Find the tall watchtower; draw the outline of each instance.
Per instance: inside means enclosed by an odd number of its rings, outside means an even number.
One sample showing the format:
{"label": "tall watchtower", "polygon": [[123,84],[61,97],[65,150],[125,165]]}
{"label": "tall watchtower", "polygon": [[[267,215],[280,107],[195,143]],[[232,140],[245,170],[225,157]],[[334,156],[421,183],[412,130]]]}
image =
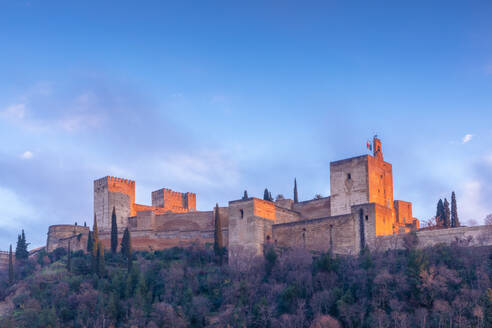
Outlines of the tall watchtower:
{"label": "tall watchtower", "polygon": [[137,215],[134,208],[135,200],[135,181],[109,176],[105,177],[94,181],[94,212],[97,219],[98,229],[101,231],[107,231],[111,229],[111,217],[114,206],[115,209],[118,228],[125,228],[128,224],[128,217]]}
{"label": "tall watchtower", "polygon": [[384,161],[383,157],[381,140],[374,136],[373,145],[373,156],[369,155],[365,155],[351,158],[330,163],[331,214],[332,215],[338,215],[349,214],[353,205],[357,205],[369,203],[375,203],[391,210],[393,209],[393,188],[392,165]]}
{"label": "tall watchtower", "polygon": [[196,211],[196,193],[185,192],[187,193],[176,192],[170,189],[164,188],[152,192],[152,206],[156,207],[161,208],[165,211],[175,212],[176,213],[183,212]]}
{"label": "tall watchtower", "polygon": [[382,146],[381,141],[377,136],[374,136],[373,141],[373,154],[374,158],[376,158],[380,160],[383,160]]}

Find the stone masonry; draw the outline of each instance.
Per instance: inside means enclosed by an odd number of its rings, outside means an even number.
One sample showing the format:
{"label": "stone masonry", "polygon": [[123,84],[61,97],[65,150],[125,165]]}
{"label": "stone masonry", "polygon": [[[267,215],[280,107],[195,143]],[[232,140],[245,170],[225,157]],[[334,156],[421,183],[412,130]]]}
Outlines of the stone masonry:
{"label": "stone masonry", "polygon": [[[219,208],[221,231],[231,261],[247,256],[258,256],[263,254],[264,247],[269,245],[282,248],[300,247],[315,251],[330,251],[337,254],[357,254],[364,247],[378,249],[401,248],[404,233],[419,230],[419,221],[412,216],[412,203],[393,199],[393,180],[392,165],[384,161],[381,141],[375,137],[373,141],[374,148],[373,155],[363,155],[330,163],[330,196],[296,203],[291,199],[281,199],[274,202],[251,197],[251,198],[229,201],[228,206]],[[128,227],[131,233],[133,247],[138,250],[155,250],[178,246],[213,243],[215,211],[196,211],[196,194],[177,192],[164,188],[151,193],[152,206],[135,204],[135,181],[108,176],[94,181],[94,211],[98,225],[100,239],[107,248],[110,243],[111,214],[114,206],[117,218],[120,240],[124,229]],[[492,244],[490,228],[474,227],[417,232],[422,246],[443,242],[448,243],[466,239],[470,245]],[[84,249],[88,228],[64,225],[49,227],[47,249],[51,251],[58,247],[67,247],[69,239],[72,249]]]}

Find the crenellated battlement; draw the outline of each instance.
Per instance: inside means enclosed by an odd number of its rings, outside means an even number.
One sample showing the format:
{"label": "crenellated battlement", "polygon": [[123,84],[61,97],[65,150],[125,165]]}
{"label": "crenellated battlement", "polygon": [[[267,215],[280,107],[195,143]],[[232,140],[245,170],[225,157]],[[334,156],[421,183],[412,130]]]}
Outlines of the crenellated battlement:
{"label": "crenellated battlement", "polygon": [[105,176],[105,177],[98,179],[94,181],[95,185],[102,186],[111,183],[125,184],[131,187],[133,187],[135,186],[135,182],[136,181],[132,180],[118,177],[110,176]]}
{"label": "crenellated battlement", "polygon": [[196,211],[196,194],[189,192],[181,193],[183,192],[177,192],[167,188],[163,188],[152,192],[152,206],[175,212],[179,212]]}
{"label": "crenellated battlement", "polygon": [[107,176],[108,181],[113,182],[123,183],[126,184],[134,186],[135,185],[135,181],[128,179],[121,178],[112,176]]}

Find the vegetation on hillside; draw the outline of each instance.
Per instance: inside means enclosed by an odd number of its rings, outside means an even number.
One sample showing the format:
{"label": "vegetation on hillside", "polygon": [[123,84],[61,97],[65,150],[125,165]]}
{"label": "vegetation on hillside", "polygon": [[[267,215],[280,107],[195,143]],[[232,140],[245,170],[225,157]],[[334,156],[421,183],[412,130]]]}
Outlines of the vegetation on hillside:
{"label": "vegetation on hillside", "polygon": [[[413,249],[408,242],[409,249],[375,254],[365,251],[357,257],[333,256],[328,253],[315,256],[301,249],[282,252],[267,248],[264,258],[251,259],[240,268],[221,264],[221,254],[211,244],[207,247],[174,248],[162,251],[133,253],[130,266],[125,254],[99,251],[95,255],[104,257],[94,266],[94,256],[80,251],[71,254],[69,267],[67,250],[59,249],[50,254],[40,253],[37,257],[15,261],[15,283],[9,287],[7,273],[0,278],[0,300],[12,300],[13,310],[0,320],[0,327],[270,327],[492,327],[492,251],[491,247],[473,248],[440,245],[423,250]],[[129,251],[129,245],[125,244],[124,253]]]}

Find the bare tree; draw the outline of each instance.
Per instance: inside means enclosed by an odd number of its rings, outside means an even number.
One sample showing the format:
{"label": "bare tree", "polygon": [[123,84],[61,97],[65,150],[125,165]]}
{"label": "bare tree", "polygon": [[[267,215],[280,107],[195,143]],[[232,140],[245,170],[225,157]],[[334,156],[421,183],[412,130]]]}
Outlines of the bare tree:
{"label": "bare tree", "polygon": [[485,219],[484,221],[485,225],[492,225],[492,213],[490,214],[488,214]]}
{"label": "bare tree", "polygon": [[422,226],[428,230],[438,229],[440,228],[439,223],[439,218],[437,217],[431,217],[430,219],[426,220],[423,221]]}
{"label": "bare tree", "polygon": [[286,198],[281,194],[278,194],[276,197],[276,201],[283,200]]}

